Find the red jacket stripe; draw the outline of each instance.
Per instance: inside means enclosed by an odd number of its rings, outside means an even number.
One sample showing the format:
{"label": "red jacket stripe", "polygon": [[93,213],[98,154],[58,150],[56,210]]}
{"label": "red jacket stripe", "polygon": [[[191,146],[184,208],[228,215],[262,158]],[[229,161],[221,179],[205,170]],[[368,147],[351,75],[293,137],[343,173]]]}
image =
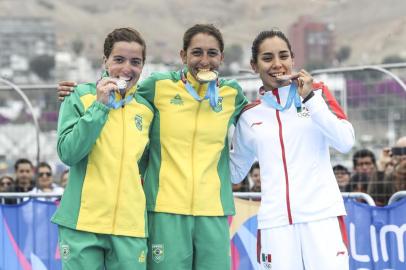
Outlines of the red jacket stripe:
{"label": "red jacket stripe", "polygon": [[322,91],[323,97],[325,100],[330,110],[335,114],[337,118],[346,120],[347,118],[343,110],[335,98],[328,89],[327,86],[322,83],[314,83],[313,85],[313,89],[316,90],[321,89]]}
{"label": "red jacket stripe", "polygon": [[246,105],[243,109],[241,113],[242,113],[260,104],[261,104],[261,100],[258,99],[256,100],[251,103]]}

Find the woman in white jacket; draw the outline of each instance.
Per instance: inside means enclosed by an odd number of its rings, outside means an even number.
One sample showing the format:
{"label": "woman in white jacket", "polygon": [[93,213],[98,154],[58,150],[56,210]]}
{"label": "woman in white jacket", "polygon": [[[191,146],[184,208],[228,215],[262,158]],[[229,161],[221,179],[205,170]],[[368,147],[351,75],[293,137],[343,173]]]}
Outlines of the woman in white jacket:
{"label": "woman in white jacket", "polygon": [[344,113],[334,98],[322,83],[314,83],[310,74],[304,70],[293,73],[294,57],[290,43],[284,34],[278,30],[260,32],[253,43],[251,65],[255,72],[259,74],[263,84],[260,90],[261,95],[260,99],[247,107],[240,117],[234,135],[230,166],[233,184],[243,180],[255,159],[259,160],[261,171],[261,188],[262,192],[261,205],[258,215],[258,261],[264,269],[291,270],[309,269],[314,270],[348,270],[348,261],[347,242],[343,217],[346,213],[341,195],[330,163],[329,146],[333,147],[341,152],[348,152],[354,144],[354,133],[352,125],[347,121]]}

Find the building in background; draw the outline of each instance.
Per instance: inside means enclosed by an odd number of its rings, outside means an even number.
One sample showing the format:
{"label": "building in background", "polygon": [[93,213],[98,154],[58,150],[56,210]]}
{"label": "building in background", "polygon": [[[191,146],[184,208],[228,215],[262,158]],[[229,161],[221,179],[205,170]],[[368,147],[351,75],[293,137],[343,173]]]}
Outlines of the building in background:
{"label": "building in background", "polygon": [[334,26],[331,24],[314,21],[310,16],[302,16],[294,24],[290,26],[288,34],[290,42],[291,42],[293,51],[295,55],[295,66],[299,68],[305,68],[310,70],[332,66],[335,58],[334,47],[335,47],[334,38]]}
{"label": "building in background", "polygon": [[[12,78],[14,83],[26,83],[33,82],[34,79],[32,75],[32,65],[33,61],[37,61],[41,65],[42,61],[49,61],[51,65],[55,52],[56,37],[54,24],[52,20],[46,18],[22,17],[0,17],[0,76],[7,78]],[[35,74],[39,77],[42,75]]]}

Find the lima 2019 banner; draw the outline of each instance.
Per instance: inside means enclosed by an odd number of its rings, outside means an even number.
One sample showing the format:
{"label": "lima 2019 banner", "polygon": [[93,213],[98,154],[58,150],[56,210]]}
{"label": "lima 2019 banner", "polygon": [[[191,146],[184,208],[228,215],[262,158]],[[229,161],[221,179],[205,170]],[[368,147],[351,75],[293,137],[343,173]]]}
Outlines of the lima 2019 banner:
{"label": "lima 2019 banner", "polygon": [[[57,243],[57,227],[49,221],[57,207],[55,203],[36,200],[30,200],[18,205],[0,205],[0,270],[56,270],[61,269],[60,255]],[[348,214],[346,221],[348,235],[350,242],[350,270],[406,270],[405,252],[406,234],[406,199],[385,207],[373,207],[345,198],[345,203]],[[249,270],[260,269],[256,259],[256,242],[257,224],[256,215],[260,202],[239,199],[235,199],[237,215],[230,220],[232,262],[232,270]]]}

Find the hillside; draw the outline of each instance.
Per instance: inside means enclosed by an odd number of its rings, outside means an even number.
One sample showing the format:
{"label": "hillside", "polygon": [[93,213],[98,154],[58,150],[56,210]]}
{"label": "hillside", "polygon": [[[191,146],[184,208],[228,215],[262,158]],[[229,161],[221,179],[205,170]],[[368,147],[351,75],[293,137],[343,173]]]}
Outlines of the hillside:
{"label": "hillside", "polygon": [[181,40],[184,29],[197,22],[210,22],[216,24],[223,32],[227,44],[240,43],[248,54],[251,41],[260,30],[278,27],[284,31],[302,15],[311,15],[317,20],[333,24],[336,31],[336,47],[347,45],[352,46],[352,54],[347,64],[380,63],[385,56],[392,55],[406,56],[406,17],[403,12],[406,8],[406,0],[388,0],[384,1],[374,0],[286,0],[282,1],[260,0],[207,0],[203,1],[191,0],[147,0],[122,0],[118,1],[102,0],[0,0],[0,16],[11,16],[16,17],[31,16],[52,18],[55,23],[59,47],[68,46],[74,39],[79,38],[85,41],[87,54],[99,57],[104,36],[113,28],[123,26],[131,26],[140,30],[147,40],[149,55],[166,60],[176,59],[181,45]]}

